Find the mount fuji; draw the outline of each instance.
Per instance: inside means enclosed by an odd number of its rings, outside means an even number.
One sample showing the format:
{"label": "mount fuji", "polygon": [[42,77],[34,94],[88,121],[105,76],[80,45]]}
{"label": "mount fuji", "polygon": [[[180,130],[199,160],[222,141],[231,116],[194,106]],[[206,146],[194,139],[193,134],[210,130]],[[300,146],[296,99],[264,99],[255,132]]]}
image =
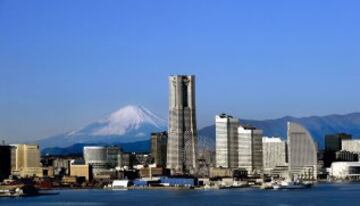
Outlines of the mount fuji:
{"label": "mount fuji", "polygon": [[151,132],[159,132],[167,129],[167,121],[156,115],[146,108],[141,106],[128,105],[109,115],[106,119],[92,123],[80,129],[63,134],[50,137],[37,142],[41,148],[58,147],[68,147],[77,144],[108,144],[129,143],[149,140]]}

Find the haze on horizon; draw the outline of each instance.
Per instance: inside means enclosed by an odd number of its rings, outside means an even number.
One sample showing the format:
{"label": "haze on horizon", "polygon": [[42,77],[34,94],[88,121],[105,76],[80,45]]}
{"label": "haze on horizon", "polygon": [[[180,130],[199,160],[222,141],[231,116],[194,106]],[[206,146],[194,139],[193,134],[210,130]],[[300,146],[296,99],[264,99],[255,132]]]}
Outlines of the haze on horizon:
{"label": "haze on horizon", "polygon": [[82,0],[74,1],[36,0],[32,1],[10,0],[0,0],[0,138],[12,142],[38,139],[80,128],[91,122],[104,118],[109,114],[128,104],[142,105],[167,119],[168,105],[168,76],[172,74],[196,74],[198,128],[212,124],[216,113],[226,112],[244,119],[265,119],[282,117],[286,115],[301,116],[351,113],[360,111],[360,97],[358,93],[360,74],[360,24],[359,1],[331,1],[327,0],[313,1],[237,1],[233,0],[219,1],[118,1]]}

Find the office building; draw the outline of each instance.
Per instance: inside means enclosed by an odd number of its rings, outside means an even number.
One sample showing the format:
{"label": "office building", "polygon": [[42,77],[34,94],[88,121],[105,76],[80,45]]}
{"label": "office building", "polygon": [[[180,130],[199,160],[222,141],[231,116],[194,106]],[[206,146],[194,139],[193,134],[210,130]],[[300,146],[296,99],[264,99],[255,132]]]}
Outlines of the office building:
{"label": "office building", "polygon": [[325,150],[323,154],[323,159],[324,165],[327,169],[328,168],[331,166],[332,162],[337,161],[336,157],[336,153],[341,150],[342,150],[342,140],[351,140],[352,138],[352,136],[344,133],[339,133],[337,134],[326,135],[325,138]]}
{"label": "office building", "polygon": [[336,152],[342,150],[342,140],[351,140],[353,136],[345,133],[337,133],[339,134],[335,134],[327,135],[325,137],[325,151],[329,151]]}
{"label": "office building", "polygon": [[86,165],[90,165],[92,168],[93,176],[96,177],[101,174],[117,167],[122,165],[122,154],[119,148],[117,147],[111,146],[107,147],[103,146],[85,146],[83,149],[85,163]]}
{"label": "office building", "polygon": [[342,150],[335,152],[335,157],[336,161],[346,161],[353,162],[358,161],[358,154],[351,152],[343,150]]}
{"label": "office building", "polygon": [[38,145],[20,144],[14,144],[11,152],[11,173],[14,175],[22,177],[34,177],[32,176],[42,177],[43,175],[42,167],[40,163],[40,150]]}
{"label": "office building", "polygon": [[167,146],[168,136],[166,130],[165,132],[153,133],[151,135],[151,155],[154,160],[154,163],[158,166],[162,167],[166,167],[167,150]]}
{"label": "office building", "polygon": [[262,142],[262,130],[249,126],[239,126],[238,129],[238,168],[246,169],[249,175],[258,174],[263,174],[263,165]]}
{"label": "office building", "polygon": [[264,171],[265,173],[269,173],[274,169],[277,167],[282,166],[286,166],[287,164],[287,150],[286,141],[284,141],[279,138],[273,137],[274,138],[264,137],[262,138],[263,154],[263,163]]}
{"label": "office building", "polygon": [[358,139],[354,139],[352,140],[342,140],[342,150],[348,151],[351,152],[358,154],[360,154],[360,140]]}
{"label": "office building", "polygon": [[71,163],[70,168],[70,176],[73,177],[81,177],[85,179],[86,181],[90,181],[92,178],[92,174],[91,165],[87,164],[80,163],[80,164],[74,161],[74,162]]}
{"label": "office building", "polygon": [[111,146],[106,148],[107,150],[107,163],[109,168],[115,168],[121,165],[121,157],[122,153],[119,147],[113,146]]}
{"label": "office building", "polygon": [[0,182],[4,179],[5,179],[9,177],[11,173],[11,146],[7,145],[0,145]]}
{"label": "office building", "polygon": [[288,141],[289,169],[290,177],[300,179],[317,179],[317,150],[316,145],[312,137],[308,131],[300,125],[292,122],[288,122]]}
{"label": "office building", "polygon": [[231,115],[222,114],[215,117],[216,127],[216,167],[231,168],[238,168],[238,141],[237,143],[238,137],[238,128],[240,125],[239,120],[232,117]]}
{"label": "office building", "polygon": [[195,99],[195,76],[188,76],[178,75],[169,77],[169,117],[168,140],[167,163],[167,168],[171,170],[172,174],[195,174],[197,168],[196,164],[197,158],[196,159],[197,139],[196,112]]}

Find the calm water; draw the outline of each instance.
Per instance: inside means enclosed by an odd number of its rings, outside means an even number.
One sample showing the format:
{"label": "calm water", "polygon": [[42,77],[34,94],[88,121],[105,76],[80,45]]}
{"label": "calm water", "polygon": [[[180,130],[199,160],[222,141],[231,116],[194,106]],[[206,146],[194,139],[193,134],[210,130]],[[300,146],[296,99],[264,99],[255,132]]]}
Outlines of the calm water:
{"label": "calm water", "polygon": [[89,206],[128,205],[187,205],[240,205],[259,206],[263,205],[278,206],[304,205],[308,206],[317,205],[331,206],[360,205],[360,184],[320,184],[311,189],[306,190],[280,191],[266,191],[254,189],[218,190],[205,191],[201,190],[140,190],[118,191],[94,190],[64,190],[60,191],[59,195],[49,196],[43,196],[13,199],[5,198],[0,199],[0,205],[9,206],[22,205],[32,205],[41,206],[45,205],[56,206],[73,206],[78,205]]}

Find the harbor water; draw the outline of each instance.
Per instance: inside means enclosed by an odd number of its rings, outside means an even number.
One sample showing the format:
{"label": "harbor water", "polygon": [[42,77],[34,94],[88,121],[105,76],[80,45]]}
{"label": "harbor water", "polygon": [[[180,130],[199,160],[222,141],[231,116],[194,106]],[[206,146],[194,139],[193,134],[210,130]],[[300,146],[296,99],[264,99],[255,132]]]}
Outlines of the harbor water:
{"label": "harbor water", "polygon": [[360,195],[360,184],[346,184],[318,184],[309,189],[295,190],[283,190],[279,191],[271,190],[264,190],[249,188],[222,190],[174,190],[158,189],[136,190],[117,191],[109,190],[65,190],[51,191],[59,194],[32,197],[10,198],[0,198],[0,205],[9,206],[24,206],[28,205],[41,206],[49,205],[52,206],[88,206],[139,205],[153,206],[151,205],[210,205],[219,206],[232,205],[261,206],[265,205],[274,206],[312,206],[316,205],[325,206],[335,206],[360,205],[359,197]]}

